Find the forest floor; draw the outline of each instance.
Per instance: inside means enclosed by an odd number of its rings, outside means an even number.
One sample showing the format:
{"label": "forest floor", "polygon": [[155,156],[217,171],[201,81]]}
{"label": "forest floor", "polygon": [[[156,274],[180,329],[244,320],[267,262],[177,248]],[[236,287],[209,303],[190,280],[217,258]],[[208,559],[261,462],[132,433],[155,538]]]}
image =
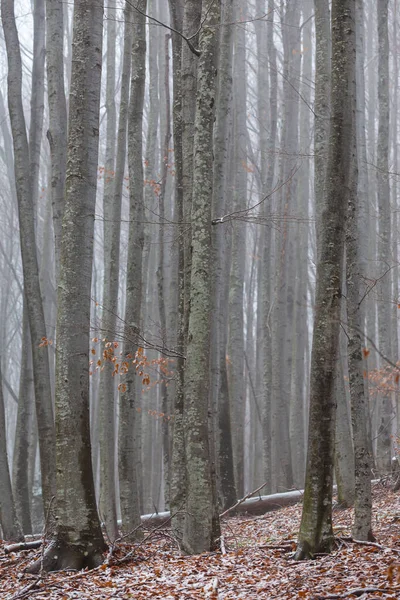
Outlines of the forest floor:
{"label": "forest floor", "polygon": [[137,548],[122,544],[116,548],[108,563],[93,571],[53,573],[39,578],[24,574],[24,568],[33,558],[40,556],[40,551],[27,551],[5,555],[4,546],[0,546],[0,600],[12,600],[31,598],[38,600],[81,600],[136,599],[190,600],[203,599],[229,600],[254,599],[303,599],[312,600],[354,598],[369,600],[380,598],[400,600],[400,497],[379,484],[374,486],[373,528],[377,541],[375,545],[364,545],[350,540],[352,510],[334,509],[334,528],[338,546],[332,554],[319,557],[312,561],[294,562],[292,558],[301,517],[301,504],[283,508],[260,517],[235,517],[224,521],[221,551],[190,557],[182,555],[167,529],[155,531]]}

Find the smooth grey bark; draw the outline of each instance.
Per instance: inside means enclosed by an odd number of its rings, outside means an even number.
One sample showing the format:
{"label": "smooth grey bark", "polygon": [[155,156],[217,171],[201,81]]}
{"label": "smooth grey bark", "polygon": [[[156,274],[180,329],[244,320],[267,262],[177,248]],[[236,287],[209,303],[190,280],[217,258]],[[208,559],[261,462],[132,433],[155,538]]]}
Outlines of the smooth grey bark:
{"label": "smooth grey bark", "polygon": [[[26,301],[24,297],[22,315],[21,360],[19,383],[17,418],[14,440],[13,462],[12,469],[12,484],[17,515],[24,534],[32,534],[32,527],[30,511],[31,488],[29,484],[29,453],[32,442],[32,430],[34,426],[34,393],[31,344],[29,325]],[[15,184],[12,142],[8,124],[5,118],[6,111],[3,96],[0,91],[0,114],[4,117],[1,121],[5,165],[13,201],[17,206],[17,200]]]}
{"label": "smooth grey bark", "polygon": [[39,278],[38,260],[35,236],[35,209],[31,181],[28,141],[22,101],[22,64],[14,12],[14,2],[10,0],[3,0],[1,4],[1,15],[6,45],[8,64],[8,103],[13,141],[15,181],[18,204],[20,235],[25,294],[31,335],[36,409],[39,434],[40,459],[44,505],[48,507],[55,492],[55,435],[50,377],[48,346],[39,347],[41,340],[47,336]]}
{"label": "smooth grey bark", "polygon": [[31,93],[29,141],[31,184],[31,191],[33,199],[33,205],[37,211],[38,206],[40,159],[43,127],[44,107],[44,93],[45,89],[44,85],[45,67],[45,0],[34,0],[33,5],[33,53],[32,74]]}
{"label": "smooth grey bark", "polygon": [[[231,265],[229,286],[228,325],[228,375],[235,481],[236,492],[240,498],[244,495],[244,432],[245,410],[244,361],[245,348],[244,343],[244,289],[245,267],[245,247],[246,227],[243,222],[239,221],[233,224],[232,236]],[[245,30],[241,27],[236,27],[235,32],[233,82],[234,132],[233,136],[235,173],[232,208],[234,212],[246,209],[247,195],[246,100],[246,79]],[[236,1],[235,16],[239,19],[240,3]]]}
{"label": "smooth grey bark", "polygon": [[322,214],[320,237],[320,252],[317,267],[315,308],[312,352],[308,449],[305,487],[303,508],[296,559],[310,558],[317,552],[330,552],[333,544],[332,513],[333,466],[335,431],[336,405],[334,383],[339,344],[341,292],[346,216],[354,172],[354,162],[355,111],[356,59],[355,20],[355,0],[332,0],[332,11],[331,117],[326,185],[326,200]]}
{"label": "smooth grey bark", "polygon": [[18,519],[25,535],[32,534],[31,509],[31,495],[32,491],[29,479],[29,456],[32,449],[32,438],[37,439],[33,434],[35,412],[34,411],[34,384],[31,345],[29,325],[26,302],[24,298],[22,317],[22,346],[18,401],[18,408],[14,444],[12,478],[12,482]]}
{"label": "smooth grey bark", "polygon": [[283,71],[283,96],[280,177],[285,184],[281,189],[276,210],[282,223],[281,229],[276,236],[275,245],[276,258],[275,285],[273,300],[271,332],[272,372],[271,382],[272,392],[271,428],[272,446],[272,477],[273,485],[277,490],[290,488],[293,484],[293,475],[289,434],[290,400],[293,350],[292,343],[294,308],[294,277],[290,272],[295,259],[292,232],[289,226],[289,216],[295,210],[297,194],[297,178],[293,170],[295,166],[295,157],[298,152],[298,119],[299,97],[288,83],[291,79],[300,75],[300,33],[298,26],[300,17],[299,2],[287,2],[282,32],[284,52]]}
{"label": "smooth grey bark", "polygon": [[[222,225],[215,224],[212,231],[213,270],[212,277],[213,307],[211,317],[211,332],[210,399],[215,421],[218,490],[221,506],[225,509],[233,505],[237,497],[234,477],[231,426],[231,416],[227,378],[226,354],[227,323],[224,296],[227,283],[226,258],[226,228]],[[218,69],[216,112],[215,116],[212,216],[213,222],[226,212],[228,146],[231,121],[232,99],[232,78],[233,28],[229,25],[222,25],[220,35],[220,47]],[[233,19],[233,10],[234,0],[227,0],[223,3],[222,14],[222,23],[231,23]]]}
{"label": "smooth grey bark", "polygon": [[[272,234],[265,234],[261,250],[262,262],[260,283],[261,287],[262,310],[260,315],[262,320],[262,352],[264,359],[262,370],[262,389],[263,397],[262,410],[263,432],[263,468],[264,480],[268,482],[267,491],[272,489],[272,386],[272,353],[271,326],[270,319],[271,315],[273,286],[271,284],[273,267],[272,254]],[[268,12],[270,16],[267,25],[267,53],[269,65],[269,99],[270,129],[266,154],[268,159],[265,188],[267,194],[271,192],[274,184],[275,172],[275,146],[277,138],[277,125],[278,113],[277,106],[278,102],[277,55],[273,37],[274,25],[274,0],[268,0]],[[272,203],[265,207],[265,213],[272,212]],[[261,128],[264,123],[260,123]]]}
{"label": "smooth grey bark", "polygon": [[[116,59],[116,24],[115,17],[116,5],[115,0],[109,0],[107,5],[106,34],[107,38],[106,51],[106,92],[105,105],[107,122],[104,173],[103,213],[104,217],[104,259],[102,336],[113,344],[116,338],[116,331],[118,307],[118,299],[119,263],[115,263],[115,256],[111,255],[112,250],[119,246],[120,223],[114,221],[115,200],[114,193],[116,135],[115,77]],[[114,362],[104,361],[100,377],[99,400],[100,424],[100,487],[99,510],[101,518],[104,523],[109,538],[112,542],[118,537],[116,488],[115,413],[115,380],[113,376]],[[114,235],[118,238],[113,240]]]}
{"label": "smooth grey bark", "polygon": [[331,54],[330,9],[329,0],[314,0],[316,45],[315,50],[315,88],[314,111],[315,115],[314,130],[315,175],[314,177],[317,245],[317,255],[319,246],[319,229],[322,216],[324,197],[324,190],[328,152],[329,121],[330,111],[330,78]]}
{"label": "smooth grey bark", "polygon": [[[125,331],[125,355],[134,356],[138,346],[136,335],[141,326],[142,286],[142,263],[144,239],[144,207],[142,147],[143,125],[143,114],[146,68],[146,46],[145,17],[137,12],[134,18],[131,63],[131,92],[128,119],[128,147],[130,214],[127,272],[126,279]],[[119,431],[119,470],[122,529],[125,534],[132,532],[133,538],[140,534],[134,531],[140,522],[137,482],[137,454],[135,425],[137,401],[137,378],[135,369],[129,369],[125,379],[126,391],[120,395]],[[137,5],[142,12],[146,12],[147,0],[141,0]]]}
{"label": "smooth grey bark", "polygon": [[[388,0],[380,0],[377,4],[378,34],[378,136],[377,145],[377,191],[379,220],[378,252],[377,256],[378,266],[378,277],[377,288],[379,296],[378,309],[378,326],[379,348],[382,354],[390,358],[392,349],[391,320],[391,280],[390,269],[392,265],[391,248],[391,231],[389,169],[389,45],[388,22]],[[379,420],[376,461],[378,469],[381,474],[388,474],[391,469],[391,433],[392,411],[391,394],[383,391],[381,395],[379,410]]]}
{"label": "smooth grey bark", "polygon": [[[258,185],[258,192],[262,198],[267,195],[266,182],[269,159],[273,161],[273,156],[268,157],[268,128],[271,128],[272,122],[269,113],[269,98],[270,94],[269,77],[269,67],[271,67],[271,60],[267,61],[263,57],[268,57],[268,45],[270,33],[268,23],[255,22],[257,62],[257,102],[258,138],[260,161]],[[271,281],[270,273],[265,273],[269,268],[270,254],[269,250],[270,242],[270,227],[260,227],[258,232],[259,236],[256,256],[260,255],[257,272],[257,301],[255,383],[255,390],[262,393],[262,379],[264,365],[270,364],[269,356],[264,354],[264,337],[268,334],[268,330],[263,328],[263,315],[264,311],[263,294],[263,281],[265,276],[267,287],[267,293],[265,301],[268,302],[270,294],[268,287]],[[256,7],[256,14],[258,15],[266,13],[266,0],[257,0]],[[262,437],[258,442],[262,444],[263,431],[258,432],[259,428],[254,424],[256,436]],[[266,201],[259,210],[261,215],[266,216],[267,212]],[[260,460],[258,471],[264,472],[265,460]],[[262,480],[270,482],[270,475],[260,473]],[[267,245],[267,264],[265,265],[263,259],[264,249]],[[269,16],[269,20],[274,18],[273,11]],[[266,458],[270,460],[270,450]],[[270,435],[267,440],[270,444]],[[268,410],[268,419],[270,415]]]}
{"label": "smooth grey bark", "polygon": [[311,189],[311,162],[308,158],[312,145],[312,135],[311,90],[309,83],[313,78],[312,66],[313,50],[312,22],[308,20],[313,12],[313,0],[307,0],[303,3],[302,24],[302,45],[303,51],[301,77],[302,81],[299,111],[299,151],[302,158],[301,168],[299,173],[297,211],[299,222],[293,226],[296,230],[294,237],[295,263],[294,315],[293,319],[292,352],[291,399],[290,410],[290,435],[294,485],[298,488],[304,487],[306,442],[306,428],[305,424],[306,404],[306,387],[305,383],[308,378],[308,374],[306,370],[307,362],[307,339],[309,335],[309,323],[307,289],[307,283],[309,264],[309,256],[310,234],[308,221],[310,212],[309,203]]}
{"label": "smooth grey bark", "polygon": [[49,127],[47,133],[47,137],[49,141],[51,162],[51,198],[53,217],[55,256],[55,268],[56,276],[58,278],[60,257],[61,231],[64,201],[67,141],[67,110],[64,80],[64,64],[63,47],[64,25],[62,0],[46,0],[46,56],[47,78],[47,90],[49,113]]}
{"label": "smooth grey bark", "polygon": [[[167,341],[167,285],[166,258],[165,245],[166,241],[165,230],[165,223],[167,186],[169,163],[169,152],[171,137],[171,119],[170,76],[170,62],[169,49],[170,35],[166,33],[164,45],[164,98],[160,122],[161,142],[161,181],[159,197],[159,218],[160,224],[158,234],[159,249],[158,256],[157,278],[158,304],[161,334],[164,345]],[[163,377],[159,386],[161,412],[164,416],[161,423],[162,435],[164,490],[166,502],[169,503],[170,463],[170,432],[168,416],[170,414],[168,390],[166,377]]]}
{"label": "smooth grey bark", "polygon": [[345,507],[353,506],[355,495],[355,481],[354,474],[355,468],[354,453],[350,420],[350,414],[348,396],[348,391],[346,388],[346,380],[348,377],[345,368],[346,345],[339,339],[340,349],[337,365],[337,369],[335,381],[335,390],[337,406],[335,442],[335,475],[337,486],[337,490],[338,502],[340,506]]}
{"label": "smooth grey bark", "polygon": [[365,384],[365,361],[362,356],[363,342],[362,334],[365,315],[365,304],[362,299],[366,291],[366,261],[368,254],[366,244],[368,220],[367,205],[368,200],[366,184],[367,182],[365,132],[365,102],[363,31],[363,4],[361,0],[356,0],[357,54],[357,139],[355,143],[358,161],[358,175],[357,182],[353,181],[352,197],[350,198],[346,234],[347,321],[348,359],[355,469],[355,495],[354,518],[352,533],[355,539],[373,540],[372,527],[371,469],[372,463],[372,449],[368,433],[368,388]]}
{"label": "smooth grey bark", "polygon": [[211,264],[211,207],[213,172],[213,160],[212,149],[213,143],[214,107],[216,92],[216,63],[218,47],[218,26],[220,22],[221,1],[208,0],[203,3],[202,10],[203,27],[200,33],[199,45],[201,53],[198,66],[195,125],[192,212],[192,257],[188,341],[185,374],[184,426],[187,478],[186,516],[184,525],[183,546],[186,552],[193,554],[211,550],[220,534],[217,506],[212,477],[212,457],[210,451],[209,404],[209,352],[212,297],[210,272]]}
{"label": "smooth grey bark", "polygon": [[102,3],[94,0],[76,0],[74,5],[73,54],[71,81],[66,181],[66,196],[63,223],[58,301],[56,375],[57,489],[56,503],[57,523],[56,536],[43,557],[32,566],[31,571],[45,570],[93,568],[100,564],[105,546],[97,513],[92,469],[89,416],[89,366],[90,320],[94,217],[96,193],[99,128],[99,112],[102,57]]}
{"label": "smooth grey bark", "polygon": [[6,431],[5,412],[3,390],[3,383],[0,364],[0,479],[1,483],[0,490],[0,523],[4,539],[12,541],[23,541],[24,537],[17,515],[13,497],[7,453]]}
{"label": "smooth grey bark", "polygon": [[110,252],[110,276],[113,289],[110,298],[113,303],[113,308],[109,313],[109,319],[113,314],[115,315],[113,321],[110,325],[115,332],[117,328],[116,317],[118,310],[118,296],[120,288],[120,279],[119,275],[120,261],[120,246],[122,201],[127,145],[127,129],[130,85],[131,61],[132,39],[132,8],[130,0],[126,0],[124,14],[124,39],[122,61],[121,84],[120,102],[118,126],[115,171],[113,190],[113,198],[111,216],[113,227],[110,241],[111,245]]}
{"label": "smooth grey bark", "polygon": [[[160,164],[158,136],[160,117],[160,94],[163,84],[159,80],[159,37],[163,38],[163,33],[150,22],[148,33],[148,46],[147,50],[148,62],[148,93],[147,126],[144,168],[145,185],[144,190],[144,203],[147,211],[153,211],[153,214],[158,214],[157,198],[160,182],[159,170]],[[137,440],[141,439],[142,450],[141,454],[142,460],[141,476],[138,480],[139,488],[144,502],[150,509],[154,509],[154,499],[152,489],[155,480],[152,467],[154,463],[154,450],[155,426],[154,419],[150,418],[145,409],[141,414],[141,418],[136,420]],[[142,318],[144,328],[156,319],[152,297],[159,292],[154,287],[153,273],[156,268],[155,262],[158,246],[154,246],[153,226],[145,223],[142,266],[143,273],[142,292],[143,311]],[[157,4],[154,0],[148,3],[148,14],[161,20]],[[152,399],[144,399],[143,407],[151,402],[158,402],[152,393]],[[156,397],[159,390],[155,390]],[[141,430],[140,436],[137,428]],[[140,396],[137,403],[141,402]],[[158,410],[156,405],[153,410]]]}
{"label": "smooth grey bark", "polygon": [[[399,279],[398,248],[397,237],[399,229],[398,204],[398,187],[397,178],[393,178],[391,185],[391,216],[392,220],[391,229],[393,233],[391,241],[392,247],[392,258],[395,265],[392,271],[392,289],[391,291],[393,300],[391,325],[392,331],[392,356],[397,358],[399,349],[398,328],[398,307],[396,301],[399,296]],[[398,158],[398,85],[399,81],[398,68],[398,9],[396,1],[392,10],[392,45],[392,75],[393,81],[392,86],[393,92],[391,96],[392,108],[390,123],[392,158],[392,163],[397,172]],[[397,402],[395,394],[393,397],[393,405],[396,406]]]}

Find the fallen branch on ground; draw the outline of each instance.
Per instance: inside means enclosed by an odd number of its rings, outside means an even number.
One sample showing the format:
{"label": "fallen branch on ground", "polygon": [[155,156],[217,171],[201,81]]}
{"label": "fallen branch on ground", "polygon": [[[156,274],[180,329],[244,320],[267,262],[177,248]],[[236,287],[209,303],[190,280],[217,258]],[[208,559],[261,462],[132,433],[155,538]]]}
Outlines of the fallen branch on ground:
{"label": "fallen branch on ground", "polygon": [[42,544],[42,539],[28,542],[22,542],[8,545],[4,547],[4,551],[6,555],[7,554],[14,552],[18,552],[26,550],[39,549]]}
{"label": "fallen branch on ground", "polygon": [[349,590],[349,591],[337,594],[322,595],[314,596],[311,600],[339,600],[353,596],[362,596],[369,593],[389,593],[391,594],[400,591],[400,587],[394,588],[388,588],[368,587],[363,588],[357,588]]}

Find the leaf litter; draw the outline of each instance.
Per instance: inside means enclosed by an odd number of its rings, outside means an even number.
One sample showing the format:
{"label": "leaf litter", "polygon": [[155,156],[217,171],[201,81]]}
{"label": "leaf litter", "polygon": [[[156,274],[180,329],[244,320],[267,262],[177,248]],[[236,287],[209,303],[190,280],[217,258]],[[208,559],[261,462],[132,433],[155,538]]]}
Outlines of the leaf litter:
{"label": "leaf litter", "polygon": [[377,544],[361,544],[351,540],[352,509],[334,509],[334,529],[337,540],[336,548],[332,554],[318,557],[313,561],[296,562],[292,559],[301,519],[301,504],[285,507],[258,517],[234,517],[224,521],[219,551],[193,556],[183,556],[169,532],[155,531],[144,545],[137,548],[128,544],[119,544],[106,564],[93,571],[51,573],[36,577],[25,574],[24,569],[31,560],[40,556],[40,550],[5,554],[3,543],[0,547],[0,600],[13,600],[32,598],[39,600],[80,600],[137,599],[192,600],[203,599],[226,600],[281,599],[332,600],[346,598],[361,598],[365,600],[387,599],[400,600],[400,505],[398,495],[379,484],[374,486],[373,525]]}

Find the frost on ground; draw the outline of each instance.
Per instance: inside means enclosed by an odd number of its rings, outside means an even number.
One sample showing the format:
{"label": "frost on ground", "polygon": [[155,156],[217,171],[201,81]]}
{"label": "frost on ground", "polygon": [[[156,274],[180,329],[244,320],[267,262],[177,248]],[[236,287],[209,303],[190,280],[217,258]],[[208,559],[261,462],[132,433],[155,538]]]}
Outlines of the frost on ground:
{"label": "frost on ground", "polygon": [[40,551],[27,551],[6,555],[2,546],[0,550],[0,600],[31,598],[38,600],[71,600],[145,599],[182,600],[211,599],[225,600],[276,599],[322,599],[361,598],[368,600],[383,598],[396,600],[400,599],[400,505],[398,496],[378,484],[374,489],[374,512],[373,525],[377,543],[365,545],[354,542],[350,537],[352,511],[336,509],[333,515],[338,548],[330,555],[318,557],[312,561],[297,563],[291,559],[301,517],[301,505],[287,507],[260,517],[235,517],[225,521],[220,551],[193,557],[182,556],[168,530],[155,532],[140,548],[122,544],[118,546],[106,564],[91,572],[61,572],[37,578],[24,574],[24,568],[32,559],[40,556]]}

